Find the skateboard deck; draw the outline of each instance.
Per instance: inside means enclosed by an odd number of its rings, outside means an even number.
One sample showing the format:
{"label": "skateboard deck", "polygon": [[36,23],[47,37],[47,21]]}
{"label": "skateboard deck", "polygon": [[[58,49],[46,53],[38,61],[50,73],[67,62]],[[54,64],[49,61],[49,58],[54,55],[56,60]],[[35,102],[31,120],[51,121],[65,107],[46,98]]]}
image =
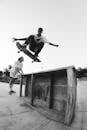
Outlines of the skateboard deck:
{"label": "skateboard deck", "polygon": [[16,42],[16,44],[17,48],[28,56],[32,59],[33,59],[33,62],[42,62],[29,51],[18,42]]}

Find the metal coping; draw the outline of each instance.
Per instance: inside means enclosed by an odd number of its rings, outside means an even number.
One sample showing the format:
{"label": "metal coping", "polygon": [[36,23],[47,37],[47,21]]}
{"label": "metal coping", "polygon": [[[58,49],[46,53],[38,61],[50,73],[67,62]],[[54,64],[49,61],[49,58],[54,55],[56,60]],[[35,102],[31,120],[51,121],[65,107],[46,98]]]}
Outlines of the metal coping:
{"label": "metal coping", "polygon": [[49,73],[57,71],[64,70],[68,68],[75,68],[75,66],[71,65],[73,66],[62,67],[54,69],[52,69],[41,71],[35,72],[24,74],[25,76],[33,74],[35,74],[46,73],[51,72]]}

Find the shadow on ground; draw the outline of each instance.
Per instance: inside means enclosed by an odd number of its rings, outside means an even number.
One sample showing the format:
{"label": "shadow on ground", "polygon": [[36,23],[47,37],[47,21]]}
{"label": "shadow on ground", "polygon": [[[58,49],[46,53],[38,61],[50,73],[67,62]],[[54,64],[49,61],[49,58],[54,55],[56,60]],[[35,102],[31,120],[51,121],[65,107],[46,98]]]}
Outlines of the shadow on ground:
{"label": "shadow on ground", "polygon": [[[87,102],[86,104],[87,96],[87,81],[85,80],[78,80],[77,93],[77,101],[75,118],[71,126],[66,126],[56,121],[49,119],[44,116],[30,105],[26,105],[24,97],[20,98],[19,95],[19,85],[14,85],[14,89],[16,92],[15,94],[11,95],[8,94],[9,90],[9,88],[8,83],[0,83],[0,130],[87,130]],[[23,87],[24,89],[24,86]]]}

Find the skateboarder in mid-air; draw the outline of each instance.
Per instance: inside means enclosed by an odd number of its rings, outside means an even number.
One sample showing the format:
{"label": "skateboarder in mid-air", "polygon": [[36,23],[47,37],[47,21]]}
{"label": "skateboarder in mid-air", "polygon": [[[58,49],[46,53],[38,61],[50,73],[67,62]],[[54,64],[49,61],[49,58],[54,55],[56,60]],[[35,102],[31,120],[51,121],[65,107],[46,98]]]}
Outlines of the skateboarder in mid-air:
{"label": "skateboarder in mid-air", "polygon": [[22,40],[26,41],[24,42],[25,43],[21,45],[24,46],[26,48],[28,45],[29,47],[29,51],[30,49],[33,53],[34,51],[34,56],[37,57],[38,57],[38,55],[41,51],[44,46],[44,43],[48,43],[50,45],[58,47],[60,45],[57,45],[53,44],[46,39],[42,34],[43,32],[43,28],[38,28],[38,31],[36,35],[30,35],[29,37],[23,38],[17,39],[19,38],[13,38],[13,41]]}

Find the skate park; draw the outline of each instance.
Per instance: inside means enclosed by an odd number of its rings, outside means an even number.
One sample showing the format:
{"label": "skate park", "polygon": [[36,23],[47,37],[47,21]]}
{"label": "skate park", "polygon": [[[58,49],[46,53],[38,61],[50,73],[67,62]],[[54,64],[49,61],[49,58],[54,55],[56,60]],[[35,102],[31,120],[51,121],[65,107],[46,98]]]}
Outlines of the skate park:
{"label": "skate park", "polygon": [[[86,130],[87,128],[87,106],[86,102],[87,96],[86,92],[87,80],[85,76],[85,78],[77,79],[75,74],[75,70],[74,66],[68,66],[70,67],[59,68],[55,70],[44,71],[31,74],[27,74],[23,76],[21,81],[20,84],[16,84],[14,85],[14,89],[16,92],[16,94],[10,95],[8,93],[8,83],[1,82],[0,85],[1,89],[0,94],[0,129],[3,130],[5,129],[10,130],[8,129],[17,130],[25,130],[29,129],[36,130],[34,129],[43,130],[58,130],[56,129],[65,130]],[[36,89],[36,85],[37,87],[39,89]]]}
{"label": "skate park", "polygon": [[[13,65],[16,60],[21,56],[25,57],[24,58],[23,69],[24,75],[21,76],[21,80],[16,82],[13,85],[13,89],[16,93],[9,95],[10,88],[9,85],[9,77],[0,77],[3,80],[0,80],[0,130],[87,130],[87,102],[86,104],[87,96],[87,76],[77,77],[76,70],[79,68],[87,68],[87,60],[86,62],[87,48],[87,0],[76,0],[78,1],[68,0],[43,0],[45,1],[37,0],[4,0],[0,0],[0,17],[1,15],[0,24],[0,70],[2,71],[9,65]],[[35,39],[38,43],[42,43],[36,48],[29,49],[29,44],[24,45],[27,42],[24,39],[28,38],[32,35],[36,35]],[[18,42],[26,48],[17,49]],[[43,33],[38,35],[38,28],[43,28]],[[32,52],[36,58],[32,59],[33,57],[30,52],[26,53],[25,49],[27,49]],[[36,63],[37,57],[41,62]],[[43,39],[48,43],[44,44]],[[59,45],[58,49],[55,45]],[[32,40],[27,39],[28,42]],[[22,52],[24,49],[25,54]],[[40,52],[40,55],[37,54]],[[36,49],[39,48],[39,50]]]}

